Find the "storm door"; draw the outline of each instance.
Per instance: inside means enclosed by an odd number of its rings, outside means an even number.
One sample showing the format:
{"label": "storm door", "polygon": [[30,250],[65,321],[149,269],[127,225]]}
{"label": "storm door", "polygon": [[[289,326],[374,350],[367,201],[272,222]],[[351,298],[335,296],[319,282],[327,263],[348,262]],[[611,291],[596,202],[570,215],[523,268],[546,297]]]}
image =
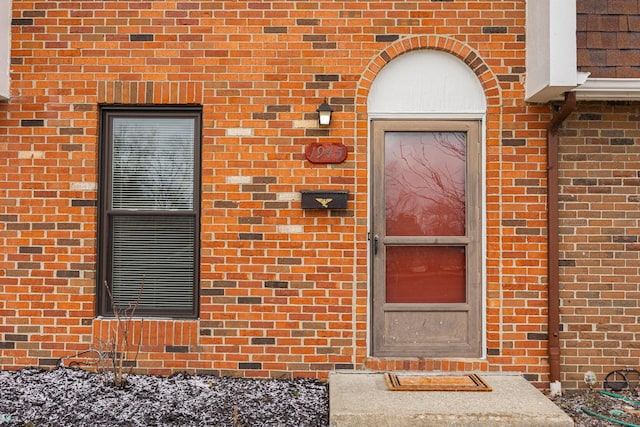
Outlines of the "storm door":
{"label": "storm door", "polygon": [[372,351],[374,356],[419,357],[479,357],[481,353],[482,322],[481,313],[482,302],[480,244],[480,171],[479,123],[474,121],[400,121],[380,120],[372,122],[372,223],[370,236],[372,260],[372,306],[373,332]]}

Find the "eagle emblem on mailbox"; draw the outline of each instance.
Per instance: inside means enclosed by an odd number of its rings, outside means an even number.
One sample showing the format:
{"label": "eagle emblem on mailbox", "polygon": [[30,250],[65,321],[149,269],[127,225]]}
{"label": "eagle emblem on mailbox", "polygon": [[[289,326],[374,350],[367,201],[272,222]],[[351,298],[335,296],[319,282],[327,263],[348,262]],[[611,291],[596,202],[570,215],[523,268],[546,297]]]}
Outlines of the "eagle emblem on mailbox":
{"label": "eagle emblem on mailbox", "polygon": [[330,198],[316,198],[315,200],[322,205],[323,208],[328,208],[328,204],[334,199]]}
{"label": "eagle emblem on mailbox", "polygon": [[325,210],[343,209],[347,209],[348,190],[300,190],[301,196],[301,207],[304,209],[321,209]]}

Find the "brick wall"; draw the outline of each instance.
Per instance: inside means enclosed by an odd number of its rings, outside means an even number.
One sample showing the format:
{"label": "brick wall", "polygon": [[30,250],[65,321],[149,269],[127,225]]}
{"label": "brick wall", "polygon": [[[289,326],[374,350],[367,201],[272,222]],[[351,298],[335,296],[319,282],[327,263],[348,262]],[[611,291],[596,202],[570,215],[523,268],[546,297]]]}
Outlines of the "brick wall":
{"label": "brick wall", "polygon": [[[200,319],[191,322],[149,320],[148,338],[138,358],[138,369],[161,374],[176,370],[267,376],[325,376],[330,369],[370,367],[376,369],[472,369],[518,371],[540,385],[547,379],[546,344],[545,130],[550,108],[523,103],[525,1],[252,1],[199,2],[195,1],[13,1],[12,99],[0,105],[1,182],[0,237],[3,249],[0,274],[0,367],[15,368],[27,365],[51,366],[60,357],[90,348],[108,334],[109,320],[95,320],[95,292],[98,112],[99,104],[201,104],[203,109]],[[446,51],[466,62],[477,75],[487,95],[486,146],[486,315],[487,359],[467,360],[379,359],[367,358],[368,302],[368,133],[366,99],[371,83],[384,64],[407,51],[428,48]],[[304,211],[300,208],[299,189],[348,189],[350,197],[347,211]],[[346,163],[314,166],[303,159],[306,143],[343,142],[350,149]],[[331,129],[317,129],[315,110],[325,97],[335,110]]]}
{"label": "brick wall", "polygon": [[584,371],[595,371],[600,381],[612,370],[628,367],[638,369],[640,362],[639,324],[640,303],[640,171],[640,108],[636,105],[592,103],[579,103],[576,111],[567,120],[561,134],[560,153],[560,187],[561,278],[562,370],[567,387],[585,386],[583,382]]}

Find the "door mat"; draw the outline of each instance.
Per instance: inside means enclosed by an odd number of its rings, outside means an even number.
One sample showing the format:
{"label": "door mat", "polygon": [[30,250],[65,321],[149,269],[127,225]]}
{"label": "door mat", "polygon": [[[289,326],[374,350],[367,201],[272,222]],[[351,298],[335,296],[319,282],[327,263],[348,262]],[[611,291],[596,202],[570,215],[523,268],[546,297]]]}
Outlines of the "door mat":
{"label": "door mat", "polygon": [[385,373],[384,376],[389,390],[394,391],[492,391],[491,387],[480,377],[475,374],[453,375],[433,375],[403,374]]}

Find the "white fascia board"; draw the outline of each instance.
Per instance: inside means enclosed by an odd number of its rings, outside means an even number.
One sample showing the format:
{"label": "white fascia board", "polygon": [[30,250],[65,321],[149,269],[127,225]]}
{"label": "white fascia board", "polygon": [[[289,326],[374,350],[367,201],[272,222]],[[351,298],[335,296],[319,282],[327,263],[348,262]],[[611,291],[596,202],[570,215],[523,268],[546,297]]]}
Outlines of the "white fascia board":
{"label": "white fascia board", "polygon": [[572,90],[576,93],[576,99],[584,101],[640,101],[640,78],[588,78],[585,83]]}
{"label": "white fascia board", "polygon": [[10,63],[11,41],[11,0],[0,0],[0,100],[7,100],[10,96]]}
{"label": "white fascia board", "polygon": [[526,7],[526,38],[527,42],[526,53],[526,61],[527,70],[525,99],[530,102],[547,102],[578,86],[580,78],[577,68],[576,11],[576,0],[527,0]]}

